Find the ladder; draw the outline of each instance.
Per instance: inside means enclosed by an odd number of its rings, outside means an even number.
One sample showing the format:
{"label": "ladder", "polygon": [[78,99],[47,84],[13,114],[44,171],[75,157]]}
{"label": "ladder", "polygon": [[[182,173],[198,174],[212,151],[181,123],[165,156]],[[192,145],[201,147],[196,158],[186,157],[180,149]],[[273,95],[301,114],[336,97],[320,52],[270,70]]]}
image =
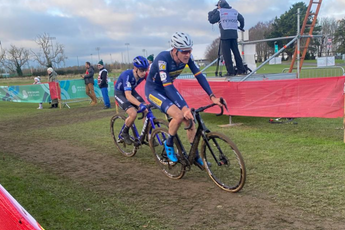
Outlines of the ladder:
{"label": "ladder", "polygon": [[[315,0],[310,0],[310,1],[303,23],[300,33],[302,35],[304,35],[306,27],[310,28],[308,33],[311,37],[316,23],[318,14],[321,6],[322,0],[317,1]],[[313,38],[309,37],[308,37],[303,48],[302,55],[300,59],[300,63],[299,67],[301,71],[301,69],[306,55],[310,41]],[[297,46],[296,46],[289,70],[290,74],[294,68],[295,63],[297,58],[297,55],[300,55],[300,51],[299,51]],[[310,13],[313,6],[316,6],[316,9],[314,13]],[[308,25],[308,21],[309,17],[312,17],[312,23]]]}

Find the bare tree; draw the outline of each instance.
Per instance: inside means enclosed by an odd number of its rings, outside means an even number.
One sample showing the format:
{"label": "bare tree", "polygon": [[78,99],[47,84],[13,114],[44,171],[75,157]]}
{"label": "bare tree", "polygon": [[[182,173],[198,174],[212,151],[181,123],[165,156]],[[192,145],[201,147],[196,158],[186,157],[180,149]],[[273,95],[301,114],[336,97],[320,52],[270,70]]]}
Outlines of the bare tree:
{"label": "bare tree", "polygon": [[43,35],[38,35],[36,39],[36,43],[39,45],[40,51],[37,53],[31,51],[34,57],[35,61],[36,61],[41,65],[47,67],[55,67],[58,65],[62,62],[64,63],[64,62],[66,58],[64,54],[64,47],[63,45],[56,42],[55,42],[54,46],[52,40],[55,40],[55,37],[50,37],[48,33],[44,33]]}
{"label": "bare tree", "polygon": [[4,71],[2,67],[3,67],[2,62],[4,60],[5,54],[1,49],[0,58],[0,73],[2,73]]}
{"label": "bare tree", "polygon": [[[258,22],[254,27],[250,28],[249,33],[249,38],[251,41],[258,40],[263,40],[267,34],[271,33],[272,29],[272,25],[273,21],[268,21],[270,22]],[[267,42],[260,42],[262,43],[257,43],[256,47],[257,61],[261,62],[268,59],[269,55],[273,53],[273,49],[272,48],[268,46]]]}
{"label": "bare tree", "polygon": [[1,52],[0,55],[0,63],[1,63],[5,56],[5,52]]}
{"label": "bare tree", "polygon": [[338,24],[335,18],[331,18],[325,17],[327,18],[321,18],[321,19],[318,24],[321,28],[321,29],[320,33],[324,36],[322,38],[318,38],[318,45],[319,43],[318,52],[318,56],[322,56],[322,53],[326,53],[327,51],[327,54],[335,52],[337,48],[335,43],[333,43],[334,41],[334,36],[338,27]]}
{"label": "bare tree", "polygon": [[214,60],[218,58],[218,54],[220,38],[215,39],[206,49],[205,54],[206,59],[212,62]]}
{"label": "bare tree", "polygon": [[0,58],[1,59],[1,63],[4,67],[12,72],[16,72],[19,76],[23,76],[23,73],[21,67],[25,65],[29,60],[30,52],[29,50],[22,47],[20,48],[15,47],[17,46],[11,45],[11,48],[7,51],[6,49],[5,51],[2,58]]}

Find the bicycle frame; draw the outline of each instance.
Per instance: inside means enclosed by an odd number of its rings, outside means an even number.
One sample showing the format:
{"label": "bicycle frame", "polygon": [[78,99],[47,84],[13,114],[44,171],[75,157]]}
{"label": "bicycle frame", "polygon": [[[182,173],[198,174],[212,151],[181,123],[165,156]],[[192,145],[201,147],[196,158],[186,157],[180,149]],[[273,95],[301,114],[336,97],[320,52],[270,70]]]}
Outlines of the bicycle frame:
{"label": "bicycle frame", "polygon": [[[198,112],[195,114],[195,118],[197,125],[197,130],[195,135],[191,146],[188,154],[183,145],[178,135],[175,136],[176,139],[181,148],[182,152],[183,155],[185,159],[188,159],[188,161],[184,163],[186,163],[185,166],[189,168],[194,162],[195,161],[196,153],[197,150],[201,139],[202,138],[207,144],[209,147],[208,141],[206,137],[206,133],[209,133],[210,131],[206,126],[201,117],[199,113]],[[180,163],[184,164],[183,163],[183,162]]]}
{"label": "bicycle frame", "polygon": [[[190,169],[190,165],[194,163],[197,151],[201,138],[205,141],[206,145],[215,159],[218,165],[219,164],[220,164],[215,155],[207,139],[206,134],[210,132],[210,131],[206,126],[204,122],[201,117],[200,112],[215,105],[216,104],[213,104],[200,108],[196,110],[192,109],[192,113],[197,124],[197,130],[195,135],[188,155],[181,141],[177,134],[176,137],[177,141],[181,148],[183,156],[187,160],[189,161],[185,162],[180,162]],[[214,142],[218,150],[223,154],[216,140],[214,140]],[[221,106],[221,113],[216,115],[219,116],[223,114],[223,109]],[[190,127],[184,129],[188,129],[191,128],[191,124]]]}
{"label": "bicycle frame", "polygon": [[[132,126],[134,133],[134,140],[133,140],[135,144],[139,144],[138,146],[142,144],[144,144],[148,145],[149,144],[145,142],[145,138],[148,132],[149,122],[154,130],[156,128],[154,122],[155,117],[151,110],[151,108],[149,105],[147,109],[148,111],[148,113],[146,115],[142,130],[139,136],[139,133],[134,122],[132,125]],[[121,135],[123,130],[125,126],[125,124],[124,124],[121,129],[121,130],[118,135],[118,139],[121,139]],[[145,111],[141,112],[143,115],[141,118],[137,118],[140,120],[143,119],[144,115],[143,112]],[[161,127],[159,126],[161,125],[157,124],[158,127]],[[151,130],[150,133],[151,135]]]}

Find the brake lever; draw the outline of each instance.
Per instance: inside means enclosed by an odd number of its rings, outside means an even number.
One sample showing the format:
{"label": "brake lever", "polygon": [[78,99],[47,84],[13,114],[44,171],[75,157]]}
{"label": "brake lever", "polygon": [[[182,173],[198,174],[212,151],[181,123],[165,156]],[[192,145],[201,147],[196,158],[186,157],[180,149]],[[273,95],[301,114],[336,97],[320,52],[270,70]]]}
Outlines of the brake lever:
{"label": "brake lever", "polygon": [[144,117],[144,112],[145,111],[141,112],[142,116],[138,118],[138,120],[142,120]]}
{"label": "brake lever", "polygon": [[193,116],[193,120],[189,120],[189,126],[184,128],[186,130],[187,130],[191,129],[193,125],[193,121],[195,121],[195,109],[193,108],[192,107],[191,112]]}
{"label": "brake lever", "polygon": [[226,109],[227,112],[229,112],[227,105],[225,100],[221,97],[220,99],[220,103],[223,104]]}
{"label": "brake lever", "polygon": [[192,128],[193,124],[193,120],[189,120],[189,126],[184,128],[184,130],[188,130]]}

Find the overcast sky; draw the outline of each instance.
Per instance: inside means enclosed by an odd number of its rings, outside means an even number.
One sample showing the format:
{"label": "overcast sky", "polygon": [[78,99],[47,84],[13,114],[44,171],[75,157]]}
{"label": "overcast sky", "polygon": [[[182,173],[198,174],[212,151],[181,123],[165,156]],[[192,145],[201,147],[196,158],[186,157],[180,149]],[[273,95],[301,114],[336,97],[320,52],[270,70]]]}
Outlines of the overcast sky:
{"label": "overcast sky", "polygon": [[[141,1],[135,0],[0,0],[0,40],[3,48],[7,49],[11,44],[21,47],[37,50],[37,45],[34,41],[38,34],[48,33],[51,37],[55,37],[57,42],[65,46],[65,52],[68,59],[65,65],[77,65],[77,56],[81,66],[86,60],[95,63],[99,60],[96,48],[100,48],[99,52],[100,58],[106,62],[128,60],[128,52],[130,61],[137,55],[148,55],[152,53],[156,55],[161,51],[168,48],[171,35],[177,31],[186,32],[191,35],[195,45],[193,52],[195,58],[203,58],[206,46],[219,36],[218,26],[209,24],[207,17],[207,13],[215,8],[216,0],[145,0]],[[268,21],[278,17],[290,8],[294,3],[302,1],[308,5],[310,0],[228,0],[229,4],[243,15],[245,19],[245,29],[248,29],[260,21]],[[336,19],[345,18],[345,0],[323,0],[319,17],[332,17]]]}

